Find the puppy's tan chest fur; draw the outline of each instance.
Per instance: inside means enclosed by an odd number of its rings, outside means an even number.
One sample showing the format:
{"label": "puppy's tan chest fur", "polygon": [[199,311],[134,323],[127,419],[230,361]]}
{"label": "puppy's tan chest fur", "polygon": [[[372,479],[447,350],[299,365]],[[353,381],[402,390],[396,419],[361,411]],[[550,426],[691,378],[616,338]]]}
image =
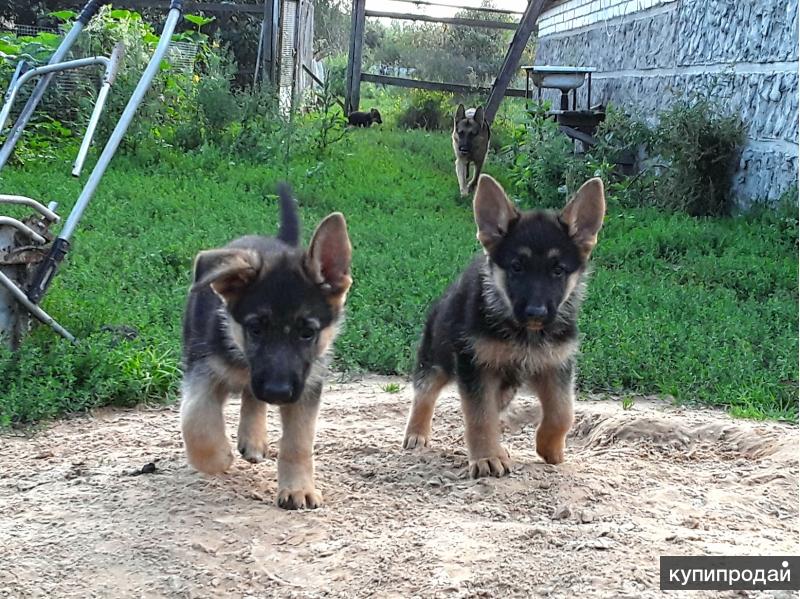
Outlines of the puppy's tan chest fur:
{"label": "puppy's tan chest fur", "polygon": [[527,376],[532,376],[538,373],[561,365],[576,353],[578,348],[578,341],[569,341],[533,347],[515,342],[509,342],[486,338],[476,338],[472,344],[476,365],[495,370],[506,370],[511,369],[523,373]]}

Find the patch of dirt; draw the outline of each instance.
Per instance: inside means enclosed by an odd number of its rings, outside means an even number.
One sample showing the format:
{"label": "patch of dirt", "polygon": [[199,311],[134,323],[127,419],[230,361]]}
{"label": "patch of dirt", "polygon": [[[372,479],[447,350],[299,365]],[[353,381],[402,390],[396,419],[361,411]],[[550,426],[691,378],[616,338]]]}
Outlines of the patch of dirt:
{"label": "patch of dirt", "polygon": [[[716,411],[680,409],[661,402],[639,400],[629,411],[612,401],[582,401],[577,404],[577,421],[568,442],[566,463],[556,467],[544,464],[535,453],[536,401],[525,394],[508,409],[504,442],[514,461],[512,475],[502,479],[467,480],[461,415],[454,387],[446,389],[437,407],[432,448],[411,452],[400,449],[411,391],[406,381],[372,376],[359,381],[329,385],[324,393],[317,443],[317,480],[326,502],[321,510],[289,513],[274,506],[276,479],[274,459],[254,466],[238,458],[229,474],[217,477],[201,476],[186,465],[180,440],[177,408],[104,411],[54,424],[29,438],[0,436],[0,597],[409,597],[542,596],[565,597],[657,597],[659,555],[798,553],[798,428],[792,425],[735,421]],[[277,413],[269,413],[272,454],[280,434]],[[236,434],[238,400],[227,407],[230,434]],[[381,390],[387,382],[400,383],[403,390],[393,394]]]}

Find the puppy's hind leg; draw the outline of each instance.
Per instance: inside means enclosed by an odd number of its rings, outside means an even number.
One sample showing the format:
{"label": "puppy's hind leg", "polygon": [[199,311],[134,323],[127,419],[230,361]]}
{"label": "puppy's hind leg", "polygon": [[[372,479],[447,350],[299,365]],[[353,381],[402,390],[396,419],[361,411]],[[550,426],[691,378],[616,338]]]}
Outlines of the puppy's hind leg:
{"label": "puppy's hind leg", "polygon": [[413,449],[417,447],[428,447],[431,433],[431,427],[435,404],[442,389],[448,382],[448,377],[441,369],[434,367],[429,370],[418,373],[414,377],[414,397],[406,428],[403,447],[407,449]]}
{"label": "puppy's hind leg", "polygon": [[181,413],[182,434],[189,464],[197,470],[210,474],[222,473],[229,468],[233,460],[233,454],[226,434],[223,413],[223,408],[227,395],[227,389],[222,385],[203,375],[189,374],[184,379],[182,388]]}

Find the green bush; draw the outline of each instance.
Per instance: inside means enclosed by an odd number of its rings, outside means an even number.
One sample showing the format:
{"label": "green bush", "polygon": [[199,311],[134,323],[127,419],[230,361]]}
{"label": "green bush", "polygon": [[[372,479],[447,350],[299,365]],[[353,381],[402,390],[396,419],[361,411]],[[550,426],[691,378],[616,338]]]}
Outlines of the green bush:
{"label": "green bush", "polygon": [[655,151],[669,162],[669,167],[664,171],[663,182],[659,203],[668,209],[684,211],[693,216],[713,216],[730,214],[733,207],[731,193],[732,177],[744,139],[744,127],[739,116],[721,114],[709,100],[698,100],[691,103],[679,103],[660,115],[660,122],[655,135]]}
{"label": "green bush", "polygon": [[346,79],[347,55],[337,55],[326,58],[324,63],[326,74],[326,80],[330,85],[330,93],[342,98],[346,96]]}
{"label": "green bush", "polygon": [[574,154],[573,142],[559,130],[559,125],[548,115],[549,105],[545,103],[533,106],[527,113],[527,121],[511,131],[512,142],[502,150],[502,155],[509,168],[514,193],[521,197],[524,207],[562,207],[568,195],[575,192],[582,183],[593,176],[602,176],[607,179],[607,165]]}
{"label": "green bush", "polygon": [[[575,154],[573,142],[560,131],[557,123],[548,114],[549,104],[536,105],[528,111],[525,123],[511,128],[512,141],[503,148],[501,155],[509,167],[515,191],[535,205],[556,207],[562,204],[566,194],[574,192],[583,181],[592,176],[601,176],[606,183],[608,196],[619,205],[627,207],[654,206],[668,211],[683,212],[693,216],[713,216],[730,215],[732,208],[732,176],[744,137],[744,130],[739,117],[718,114],[708,101],[698,101],[691,104],[679,103],[661,114],[658,126],[654,128],[612,106],[608,108],[605,121],[599,125],[595,137],[597,143],[584,154]],[[632,160],[634,173],[623,173],[614,165]]]}
{"label": "green bush", "polygon": [[442,92],[433,92],[425,90],[413,89],[408,95],[405,105],[397,117],[397,125],[406,129],[424,129],[430,131],[444,130],[452,127],[452,115],[454,111],[451,106],[451,96]]}

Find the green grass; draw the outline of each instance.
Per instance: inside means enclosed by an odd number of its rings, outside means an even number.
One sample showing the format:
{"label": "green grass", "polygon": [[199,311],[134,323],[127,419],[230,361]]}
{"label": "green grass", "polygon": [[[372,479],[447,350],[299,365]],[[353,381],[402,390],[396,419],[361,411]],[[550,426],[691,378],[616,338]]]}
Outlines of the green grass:
{"label": "green grass", "polygon": [[[74,348],[40,326],[17,355],[0,354],[0,424],[20,424],[109,403],[124,404],[174,399],[179,381],[180,323],[194,253],[247,233],[273,234],[277,221],[274,182],[288,177],[299,196],[307,240],[318,219],[337,209],[346,215],[354,248],[354,285],[348,301],[348,321],[337,343],[337,368],[392,373],[408,373],[427,307],[478,250],[469,205],[458,198],[448,135],[373,129],[353,131],[320,163],[309,154],[263,164],[233,163],[211,148],[195,154],[168,153],[146,166],[131,157],[117,156],[77,232],[72,251],[42,305],[82,340]],[[725,406],[738,417],[797,419],[797,223],[774,216],[705,220],[647,210],[621,210],[612,203],[595,256],[595,270],[581,321],[583,341],[579,380],[582,391],[669,394],[682,401]],[[79,193],[80,183],[69,178],[68,156],[59,162],[2,171],[1,190],[59,202],[65,215]],[[139,337],[129,341],[116,331],[123,326],[136,328]],[[488,171],[505,180],[505,172],[490,158]]]}

